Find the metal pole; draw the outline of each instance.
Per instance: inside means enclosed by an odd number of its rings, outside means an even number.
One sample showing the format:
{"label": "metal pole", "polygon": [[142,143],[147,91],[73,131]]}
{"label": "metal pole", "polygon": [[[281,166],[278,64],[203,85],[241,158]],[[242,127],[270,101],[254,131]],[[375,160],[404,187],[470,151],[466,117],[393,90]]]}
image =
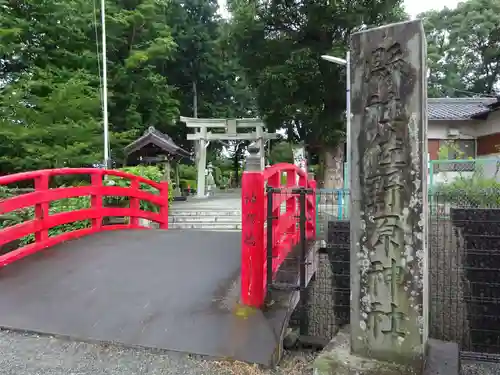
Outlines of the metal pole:
{"label": "metal pole", "polygon": [[[351,151],[351,104],[350,89],[351,85],[350,78],[350,51],[348,51],[346,55],[346,151],[347,155],[346,156],[346,160],[348,171],[350,171]],[[348,175],[348,179],[350,179],[350,172]],[[350,185],[350,180],[349,182],[348,188]]]}
{"label": "metal pole", "polygon": [[103,86],[102,90],[103,112],[104,142],[104,168],[110,168],[109,151],[109,135],[108,112],[108,102],[107,79],[107,58],[106,35],[105,10],[105,0],[101,0],[101,12],[102,34],[102,74]]}
{"label": "metal pole", "polygon": [[306,189],[301,189],[299,193],[299,205],[300,209],[299,216],[299,225],[300,245],[301,249],[300,254],[299,277],[300,293],[300,298],[299,302],[300,308],[300,317],[299,330],[300,336],[306,336],[309,330],[308,314],[307,308],[308,304],[307,297],[308,299],[308,294],[306,282],[306,266],[308,253],[307,250],[306,227],[306,196],[307,192]]}
{"label": "metal pole", "polygon": [[347,197],[347,204],[345,204],[345,212],[347,218],[350,213],[350,196],[346,194],[350,187],[351,165],[351,101],[351,97],[350,93],[351,89],[350,70],[350,51],[347,51],[346,56],[346,152],[346,156],[347,176],[343,176],[347,181],[347,185],[344,180],[344,187],[347,186],[347,191],[344,191],[343,197],[344,203]]}

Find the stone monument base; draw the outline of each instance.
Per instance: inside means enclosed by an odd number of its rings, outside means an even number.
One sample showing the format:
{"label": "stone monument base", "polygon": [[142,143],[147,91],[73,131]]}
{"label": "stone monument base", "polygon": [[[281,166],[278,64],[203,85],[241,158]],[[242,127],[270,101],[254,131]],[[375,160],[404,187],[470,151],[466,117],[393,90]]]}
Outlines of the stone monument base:
{"label": "stone monument base", "polygon": [[370,359],[351,354],[350,349],[350,334],[348,328],[340,331],[337,336],[333,339],[313,363],[314,375],[460,375],[460,356],[458,344],[450,342],[444,342],[439,340],[429,339],[427,345],[427,355],[425,361],[425,366],[418,368]]}
{"label": "stone monument base", "polygon": [[314,375],[422,375],[422,368],[415,369],[415,367],[380,361],[362,357],[351,354],[350,347],[350,335],[347,326],[346,329],[342,329],[315,360],[313,365]]}

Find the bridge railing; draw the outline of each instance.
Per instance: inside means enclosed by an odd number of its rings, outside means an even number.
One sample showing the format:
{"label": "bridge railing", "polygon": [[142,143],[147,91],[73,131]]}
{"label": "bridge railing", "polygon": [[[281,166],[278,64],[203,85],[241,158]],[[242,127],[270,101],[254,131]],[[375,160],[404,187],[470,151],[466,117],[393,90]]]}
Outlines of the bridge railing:
{"label": "bridge railing", "polygon": [[[0,248],[4,245],[33,234],[34,238],[32,242],[0,256],[0,268],[24,257],[61,242],[78,238],[86,235],[105,230],[130,229],[138,229],[147,228],[140,224],[140,217],[158,223],[161,229],[168,229],[168,186],[166,182],[159,183],[134,175],[120,171],[89,168],[64,168],[62,169],[44,170],[8,175],[0,177],[0,187],[6,187],[10,185],[31,184],[34,188],[32,192],[7,198],[0,201],[0,217],[24,209],[34,208],[33,218],[11,226],[0,228]],[[90,197],[90,207],[73,211],[57,213],[51,213],[50,206],[51,202],[75,197]],[[51,188],[51,178],[62,176],[74,176],[83,175],[90,176],[90,185],[86,186],[62,187]],[[86,220],[92,221],[88,227],[58,234],[50,237],[49,230],[63,225]],[[104,207],[103,200],[108,196],[129,198],[129,207]],[[129,181],[129,187],[114,186],[105,182],[105,176],[112,176],[124,179]],[[129,217],[128,223],[124,224],[104,225],[102,220],[107,217]],[[158,207],[159,212],[143,211],[140,206],[141,201],[147,201]],[[148,185],[157,190],[157,194],[142,190],[140,185]]]}
{"label": "bridge railing", "polygon": [[[300,214],[299,193],[295,190],[301,188],[312,189],[313,193],[306,195],[306,235],[308,239],[315,238],[316,233],[315,214],[315,194],[316,182],[308,178],[307,173],[293,164],[281,163],[267,168],[263,171],[246,169],[242,177],[242,254],[241,277],[241,304],[258,308],[262,307],[265,299],[267,286],[267,241],[266,230],[268,213],[272,215],[272,251],[273,255],[272,268],[272,274],[274,278],[277,270],[300,239],[300,232],[297,226]],[[272,207],[268,207],[270,193],[274,195],[271,200]],[[271,187],[279,190],[279,194],[273,194]]]}

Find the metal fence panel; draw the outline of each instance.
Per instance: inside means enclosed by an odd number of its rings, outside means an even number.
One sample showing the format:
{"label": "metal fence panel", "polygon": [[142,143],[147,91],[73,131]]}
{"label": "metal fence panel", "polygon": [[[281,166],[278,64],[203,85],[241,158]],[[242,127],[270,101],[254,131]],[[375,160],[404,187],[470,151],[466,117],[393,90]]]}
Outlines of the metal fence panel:
{"label": "metal fence panel", "polygon": [[430,214],[429,248],[430,308],[430,336],[438,339],[459,342],[462,351],[476,353],[500,353],[500,189],[460,189],[451,191],[443,190],[432,194]]}
{"label": "metal fence panel", "polygon": [[348,189],[317,189],[316,194],[316,215],[317,237],[320,240],[324,241],[327,234],[327,223],[332,221],[345,220],[349,219],[349,204],[350,194]]}
{"label": "metal fence panel", "polygon": [[452,183],[458,179],[465,179],[478,178],[500,182],[500,158],[478,158],[476,159],[450,160],[435,160],[429,161],[429,188],[431,191],[437,186],[444,184],[448,184]]}

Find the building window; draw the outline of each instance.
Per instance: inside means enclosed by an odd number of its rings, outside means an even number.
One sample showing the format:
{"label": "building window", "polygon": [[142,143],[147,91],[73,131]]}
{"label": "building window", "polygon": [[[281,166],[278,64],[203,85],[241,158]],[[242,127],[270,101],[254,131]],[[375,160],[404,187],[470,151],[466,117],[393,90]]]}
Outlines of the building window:
{"label": "building window", "polygon": [[[446,139],[439,140],[439,160],[460,160],[475,159],[476,155],[476,143],[475,139],[454,139],[450,140]],[[435,169],[436,172],[443,172],[447,171],[452,172],[457,172],[474,171],[474,161],[457,163],[442,161],[444,162],[438,162]]]}

